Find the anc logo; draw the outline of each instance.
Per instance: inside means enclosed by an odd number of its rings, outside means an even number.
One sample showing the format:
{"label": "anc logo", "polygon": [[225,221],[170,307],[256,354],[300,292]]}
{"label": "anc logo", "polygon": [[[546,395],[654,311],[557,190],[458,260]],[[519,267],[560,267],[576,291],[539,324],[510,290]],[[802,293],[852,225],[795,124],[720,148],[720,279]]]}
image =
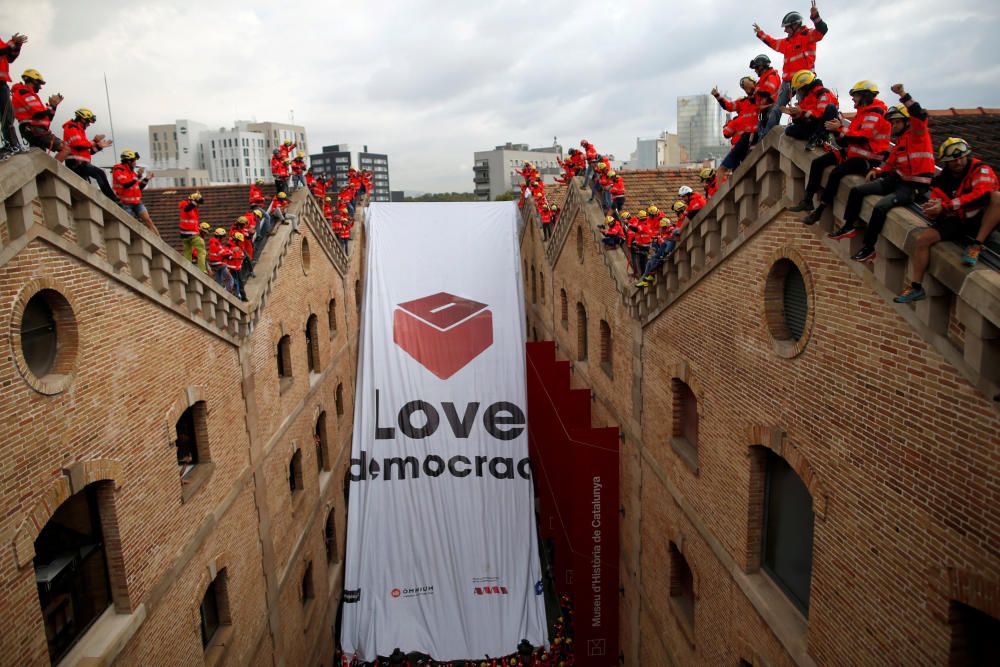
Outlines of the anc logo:
{"label": "anc logo", "polygon": [[393,324],[393,341],[415,360],[439,378],[445,380],[455,374],[493,344],[493,326],[492,313],[485,304],[453,295],[446,292],[440,292],[416,300],[400,303],[394,311]]}

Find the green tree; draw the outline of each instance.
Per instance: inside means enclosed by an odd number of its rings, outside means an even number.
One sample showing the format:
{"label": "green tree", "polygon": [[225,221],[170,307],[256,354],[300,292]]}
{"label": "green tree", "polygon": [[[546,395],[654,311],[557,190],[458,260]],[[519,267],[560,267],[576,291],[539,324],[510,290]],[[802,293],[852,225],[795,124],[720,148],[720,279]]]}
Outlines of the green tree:
{"label": "green tree", "polygon": [[509,191],[498,195],[495,197],[495,201],[513,201],[515,198],[513,191]]}

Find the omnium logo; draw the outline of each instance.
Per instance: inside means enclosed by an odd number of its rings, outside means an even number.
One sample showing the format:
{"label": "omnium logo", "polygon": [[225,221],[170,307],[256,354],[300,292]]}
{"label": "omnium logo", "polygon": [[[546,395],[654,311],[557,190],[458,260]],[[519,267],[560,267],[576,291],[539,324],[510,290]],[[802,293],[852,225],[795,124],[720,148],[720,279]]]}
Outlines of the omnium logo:
{"label": "omnium logo", "polygon": [[398,304],[393,316],[393,341],[415,360],[439,378],[446,380],[463,368],[493,344],[493,324],[492,313],[485,304],[444,292],[441,292]]}

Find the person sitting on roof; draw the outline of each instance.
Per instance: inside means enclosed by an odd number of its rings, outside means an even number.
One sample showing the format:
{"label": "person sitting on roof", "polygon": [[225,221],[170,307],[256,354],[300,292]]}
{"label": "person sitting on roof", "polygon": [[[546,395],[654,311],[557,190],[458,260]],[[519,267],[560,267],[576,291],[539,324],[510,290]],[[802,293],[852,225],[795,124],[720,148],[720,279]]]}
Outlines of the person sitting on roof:
{"label": "person sitting on roof", "polygon": [[85,180],[89,181],[94,178],[104,195],[116,203],[119,201],[104,171],[92,164],[91,160],[93,155],[103,149],[111,146],[112,142],[102,134],[95,135],[91,141],[86,135],[86,129],[97,121],[96,115],[86,107],[75,110],[74,118],[63,124],[64,133],[63,142],[69,146],[69,155],[65,158],[64,163],[69,169]]}
{"label": "person sitting on roof", "polygon": [[[273,219],[281,220],[281,224],[290,224],[289,216],[286,211],[290,202],[286,193],[280,190],[274,197],[271,202],[270,209],[270,214]],[[275,233],[273,227],[276,226],[272,224],[271,236]]]}
{"label": "person sitting on roof", "polygon": [[821,19],[815,0],[811,1],[810,18],[816,28],[812,29],[804,27],[802,14],[795,11],[789,12],[782,18],[782,26],[786,34],[785,38],[777,39],[765,33],[756,22],[753,26],[756,36],[767,45],[784,56],[782,71],[782,84],[778,92],[776,101],[762,130],[761,139],[780,121],[781,108],[788,104],[793,87],[791,84],[794,74],[801,70],[815,70],[816,44],[823,39],[828,31],[828,25]]}
{"label": "person sitting on roof", "polygon": [[718,191],[718,175],[716,169],[709,167],[703,167],[699,173],[699,178],[702,182],[704,187],[706,200],[711,198]]}
{"label": "person sitting on roof", "polygon": [[[678,195],[685,206],[683,212],[684,218],[687,220],[694,218],[697,214],[707,203],[705,197],[688,186],[684,185],[679,188]],[[684,223],[678,222],[679,226]]]}
{"label": "person sitting on roof", "polygon": [[580,157],[582,154],[578,149],[571,148],[565,161],[557,157],[557,162],[564,172],[563,177],[554,179],[556,183],[567,184],[576,176],[580,169]]}
{"label": "person sitting on roof", "polygon": [[811,70],[801,70],[793,76],[791,84],[799,104],[793,107],[782,107],[782,111],[790,116],[792,121],[785,129],[785,134],[793,138],[807,141],[807,150],[813,150],[827,139],[829,132],[826,128],[826,123],[839,119],[839,102],[835,94],[823,85],[823,83]]}
{"label": "person sitting on roof", "polygon": [[742,97],[732,101],[721,95],[717,87],[712,89],[711,94],[723,109],[736,114],[723,128],[723,135],[731,140],[732,148],[724,159],[719,169],[721,180],[725,183],[728,173],[737,168],[746,157],[749,152],[752,140],[759,124],[758,107],[754,91],[757,81],[752,77],[746,76],[740,79],[739,85],[746,94]]}
{"label": "person sitting on roof", "polygon": [[51,124],[58,106],[63,100],[63,96],[59,94],[50,95],[46,103],[42,103],[39,93],[45,82],[41,74],[36,69],[27,69],[21,75],[22,82],[14,85],[11,89],[14,116],[18,122],[21,135],[30,146],[39,148],[45,151],[56,151],[56,161],[63,161],[69,151],[69,146],[65,144],[51,132]]}
{"label": "person sitting on roof", "polygon": [[140,157],[138,153],[129,149],[124,149],[120,156],[121,162],[112,167],[113,188],[119,199],[119,206],[134,217],[138,219],[157,236],[161,236],[142,201],[142,192],[147,186],[154,173],[146,173],[143,167],[136,167],[136,161]]}
{"label": "person sitting on roof", "polygon": [[931,198],[923,207],[923,214],[931,220],[930,227],[917,236],[915,249],[911,257],[911,283],[894,300],[899,303],[908,303],[925,299],[926,295],[921,283],[929,263],[930,246],[942,241],[969,242],[961,263],[971,267],[977,263],[983,242],[1000,221],[1000,182],[992,168],[971,155],[971,146],[962,138],[947,138],[938,149],[938,160],[943,170],[931,181]]}
{"label": "person sitting on roof", "polygon": [[216,282],[230,293],[234,287],[227,263],[230,252],[227,244],[228,235],[225,229],[220,227],[215,229],[213,237],[209,241],[207,250],[208,256],[208,265],[214,275]]}
{"label": "person sitting on roof", "polygon": [[[749,67],[757,74],[757,83],[755,87],[755,96],[758,107],[759,116],[758,129],[752,142],[757,143],[764,136],[771,113],[775,108],[778,95],[782,85],[781,75],[772,67],[770,58],[765,54],[760,54],[750,61]],[[780,110],[776,116],[780,121]]]}
{"label": "person sitting on roof", "polygon": [[897,83],[890,88],[900,97],[900,104],[886,110],[884,117],[890,124],[890,135],[895,144],[884,163],[870,170],[865,177],[868,182],[854,187],[850,190],[844,212],[844,225],[827,235],[833,240],[852,238],[860,233],[857,228],[863,200],[868,194],[881,197],[875,204],[865,232],[863,246],[852,258],[858,261],[872,261],[875,257],[875,244],[883,228],[889,211],[894,207],[923,203],[935,171],[933,142],[928,127],[928,113],[905,91],[903,84]]}
{"label": "person sitting on roof", "polygon": [[[878,98],[879,90],[876,84],[868,80],[863,80],[856,83],[849,92],[856,110],[849,127],[845,127],[838,119],[825,122],[825,129],[834,133],[838,146],[811,161],[803,200],[795,206],[789,208],[790,211],[810,211],[801,222],[810,225],[818,221],[826,207],[831,205],[844,176],[851,174],[865,174],[880,165],[888,154],[891,126],[885,117],[886,105]],[[820,184],[826,168],[834,166],[824,187]],[[814,209],[812,199],[817,192],[822,192],[819,206]]]}
{"label": "person sitting on roof", "polygon": [[605,225],[599,225],[602,231],[603,236],[602,241],[603,245],[610,248],[618,247],[625,243],[625,230],[620,221],[612,215],[606,216]]}
{"label": "person sitting on roof", "polygon": [[678,229],[665,218],[659,222],[659,231],[657,236],[654,255],[647,261],[640,278],[635,285],[638,288],[643,288],[656,283],[655,271],[673,251],[676,245],[675,233]]}

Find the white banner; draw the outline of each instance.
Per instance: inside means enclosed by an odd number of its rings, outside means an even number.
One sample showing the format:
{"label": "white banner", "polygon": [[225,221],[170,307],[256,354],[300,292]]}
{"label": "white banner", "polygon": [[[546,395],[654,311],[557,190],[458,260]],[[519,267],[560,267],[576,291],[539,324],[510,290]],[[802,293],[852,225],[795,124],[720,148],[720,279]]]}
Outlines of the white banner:
{"label": "white banner", "polygon": [[522,638],[537,646],[547,643],[527,443],[523,300],[514,203],[371,203],[366,220],[368,244],[349,495],[342,645],[345,653],[368,661],[397,649],[422,651],[441,661],[512,654]]}

